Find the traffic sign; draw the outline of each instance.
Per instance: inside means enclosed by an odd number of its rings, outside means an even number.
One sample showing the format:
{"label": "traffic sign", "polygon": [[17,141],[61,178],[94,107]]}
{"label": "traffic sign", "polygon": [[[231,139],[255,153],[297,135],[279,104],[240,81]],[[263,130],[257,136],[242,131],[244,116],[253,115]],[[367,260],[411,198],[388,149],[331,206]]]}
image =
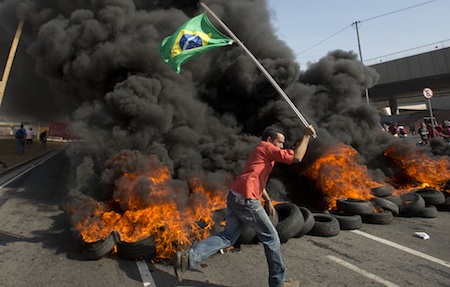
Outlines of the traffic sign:
{"label": "traffic sign", "polygon": [[430,99],[433,97],[433,91],[429,88],[424,88],[423,90],[423,94],[425,98]]}

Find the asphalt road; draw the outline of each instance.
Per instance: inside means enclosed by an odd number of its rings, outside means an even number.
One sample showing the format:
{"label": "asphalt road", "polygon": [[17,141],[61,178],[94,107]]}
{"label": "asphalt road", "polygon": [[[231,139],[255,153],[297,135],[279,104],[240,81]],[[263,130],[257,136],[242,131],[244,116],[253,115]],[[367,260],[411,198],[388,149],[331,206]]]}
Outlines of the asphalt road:
{"label": "asphalt road", "polygon": [[[0,177],[0,286],[163,286],[267,286],[267,268],[262,244],[243,245],[241,251],[214,255],[185,273],[185,279],[181,284],[177,282],[170,264],[125,260],[113,255],[92,261],[84,258],[81,252],[81,242],[71,230],[68,216],[62,210],[61,205],[68,190],[68,160],[63,151],[52,153]],[[435,219],[396,217],[390,225],[363,224],[362,229],[355,231],[341,231],[336,237],[307,236],[291,239],[281,247],[289,277],[298,279],[303,286],[450,286],[450,212],[440,212]],[[413,236],[416,231],[426,232],[431,238],[426,240]]]}

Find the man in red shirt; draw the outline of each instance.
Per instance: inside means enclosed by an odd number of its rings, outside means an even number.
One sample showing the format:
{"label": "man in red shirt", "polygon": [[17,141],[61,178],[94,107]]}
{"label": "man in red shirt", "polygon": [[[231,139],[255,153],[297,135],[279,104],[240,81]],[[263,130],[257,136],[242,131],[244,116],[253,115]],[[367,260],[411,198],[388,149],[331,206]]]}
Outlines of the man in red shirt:
{"label": "man in red shirt", "polygon": [[[217,252],[234,244],[240,235],[244,225],[248,225],[256,231],[258,237],[263,244],[269,268],[269,287],[298,286],[299,282],[295,280],[285,281],[285,267],[281,257],[279,236],[269,217],[274,215],[275,209],[265,188],[267,181],[274,166],[275,162],[289,164],[301,162],[306,152],[311,136],[315,135],[315,129],[311,125],[305,128],[303,137],[299,139],[297,146],[293,149],[284,149],[285,136],[282,131],[274,127],[269,127],[264,130],[262,140],[249,157],[241,174],[234,180],[227,198],[227,208],[226,225],[223,231],[209,237],[196,245],[188,251],[177,251],[174,257],[174,269],[178,280],[182,281],[184,272],[198,263]],[[264,199],[266,212],[261,203],[260,198]]]}

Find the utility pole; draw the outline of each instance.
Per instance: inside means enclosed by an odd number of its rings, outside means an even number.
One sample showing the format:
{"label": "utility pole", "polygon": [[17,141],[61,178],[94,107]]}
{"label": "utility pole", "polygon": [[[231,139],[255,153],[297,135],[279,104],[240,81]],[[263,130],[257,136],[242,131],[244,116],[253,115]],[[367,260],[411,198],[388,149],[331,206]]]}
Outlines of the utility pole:
{"label": "utility pole", "polygon": [[[359,32],[358,25],[358,24],[362,23],[360,21],[355,21],[353,24],[356,28],[357,37],[359,52],[360,57],[360,61],[363,63],[362,51],[361,48]],[[368,89],[365,89],[366,100],[368,105],[370,104],[369,99],[369,94]]]}
{"label": "utility pole", "polygon": [[4,94],[12,65],[14,59],[21,35],[23,27],[24,22],[23,18],[19,23],[16,32],[14,39],[12,43],[11,47],[7,61],[3,74],[0,84],[0,106],[1,106],[4,95]]}

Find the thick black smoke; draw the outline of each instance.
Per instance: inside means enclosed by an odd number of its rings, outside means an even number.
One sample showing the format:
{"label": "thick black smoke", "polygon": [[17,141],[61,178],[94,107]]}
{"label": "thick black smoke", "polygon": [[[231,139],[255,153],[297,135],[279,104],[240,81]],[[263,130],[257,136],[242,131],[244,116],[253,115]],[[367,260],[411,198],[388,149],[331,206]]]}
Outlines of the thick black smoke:
{"label": "thick black smoke", "polygon": [[[77,132],[86,139],[83,143],[72,145],[69,151],[78,179],[76,190],[97,199],[108,195],[108,185],[102,187],[105,162],[123,150],[137,150],[144,155],[154,155],[170,169],[173,178],[183,181],[196,177],[202,178],[205,182],[227,184],[241,169],[251,149],[256,145],[264,127],[275,123],[285,129],[289,147],[302,135],[303,125],[239,46],[219,48],[200,56],[184,65],[179,76],[157,54],[158,44],[190,18],[201,12],[198,1],[84,0],[5,0],[0,3],[1,32],[13,36],[19,16],[26,19],[23,43],[29,56],[27,63],[19,62],[14,69],[38,74],[41,84],[45,79],[48,90],[35,90],[32,85],[11,85],[3,109],[18,111],[21,104],[8,95],[17,93],[17,99],[23,103],[24,98],[33,103],[45,101],[45,108],[39,107],[37,111],[25,110],[34,116],[58,114],[61,110],[71,119]],[[380,131],[379,118],[376,109],[366,104],[363,95],[364,90],[376,84],[379,76],[374,70],[361,64],[355,53],[337,50],[330,53],[303,72],[297,64],[292,50],[274,34],[265,0],[230,0],[226,1],[205,1],[248,47],[283,88],[305,117],[318,130],[318,138],[312,141],[303,168],[332,146],[340,142],[353,146],[360,152],[369,166],[377,167],[377,160],[393,139]],[[285,197],[294,191],[282,188],[284,179],[272,183]]]}

